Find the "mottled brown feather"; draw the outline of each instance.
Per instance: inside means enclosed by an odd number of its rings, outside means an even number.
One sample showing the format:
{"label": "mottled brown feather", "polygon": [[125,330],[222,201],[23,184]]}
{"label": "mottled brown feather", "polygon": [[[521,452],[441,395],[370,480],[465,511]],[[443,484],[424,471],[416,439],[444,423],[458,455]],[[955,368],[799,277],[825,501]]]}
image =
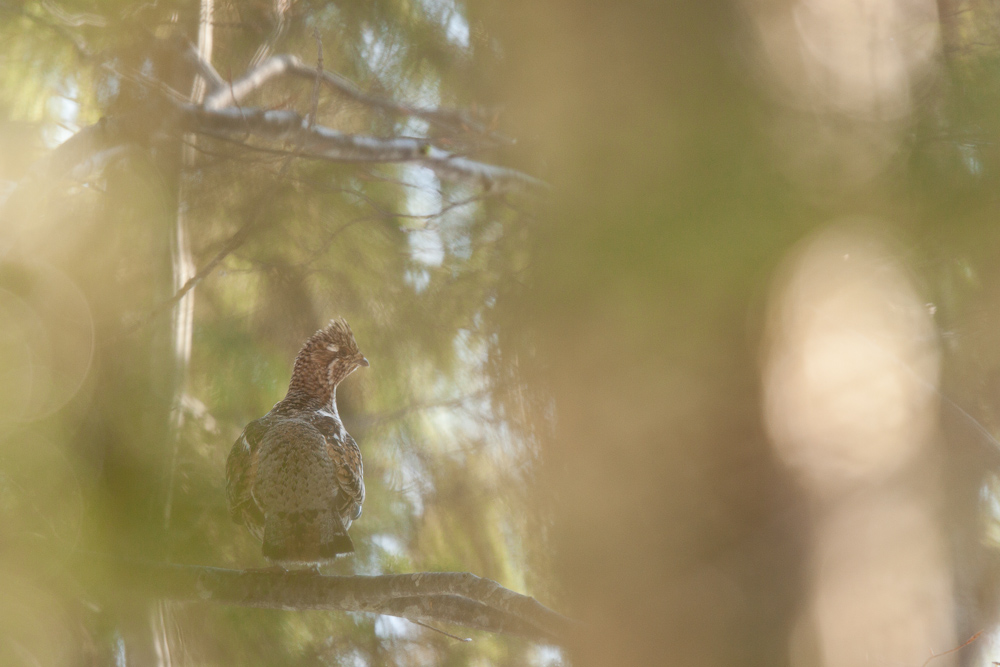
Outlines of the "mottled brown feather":
{"label": "mottled brown feather", "polygon": [[267,415],[249,424],[234,444],[227,461],[227,497],[232,520],[245,525],[254,536],[264,541],[264,552],[270,559],[286,562],[319,562],[354,549],[346,531],[360,515],[365,496],[362,459],[358,446],[344,428],[336,409],[336,386],[358,367],[369,365],[359,351],[349,325],[342,319],[333,321],[306,341],[296,358],[288,393]]}

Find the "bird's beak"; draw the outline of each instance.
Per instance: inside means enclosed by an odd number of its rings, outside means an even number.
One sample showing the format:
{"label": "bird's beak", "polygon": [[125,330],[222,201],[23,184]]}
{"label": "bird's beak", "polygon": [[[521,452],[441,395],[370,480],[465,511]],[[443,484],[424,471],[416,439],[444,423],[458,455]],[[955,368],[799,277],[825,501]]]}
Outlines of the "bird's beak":
{"label": "bird's beak", "polygon": [[360,366],[367,367],[369,367],[369,362],[366,358],[362,356],[359,362]]}

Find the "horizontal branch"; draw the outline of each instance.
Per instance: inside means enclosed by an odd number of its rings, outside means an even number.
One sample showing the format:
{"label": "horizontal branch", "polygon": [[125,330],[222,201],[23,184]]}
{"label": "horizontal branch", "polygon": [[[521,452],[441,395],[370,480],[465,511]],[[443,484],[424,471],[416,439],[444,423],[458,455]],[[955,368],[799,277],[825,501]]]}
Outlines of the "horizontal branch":
{"label": "horizontal branch", "polygon": [[330,610],[386,614],[424,623],[449,623],[487,632],[518,635],[542,641],[568,641],[576,631],[577,623],[542,605],[532,598],[511,591],[490,580],[468,573],[424,573],[366,576],[329,576],[306,570],[289,571],[257,570],[243,571],[209,567],[150,563],[130,564],[144,582],[156,582],[152,594],[175,601],[206,601],[252,607],[291,610]]}
{"label": "horizontal branch", "polygon": [[[517,170],[476,161],[436,147],[427,140],[401,137],[387,138],[347,134],[308,122],[294,111],[239,107],[239,102],[274,77],[284,74],[315,80],[318,72],[291,55],[275,56],[230,85],[186,40],[177,40],[184,56],[206,82],[209,94],[202,106],[187,104],[187,97],[147,74],[122,72],[107,64],[102,66],[116,75],[157,92],[162,101],[172,105],[172,112],[160,113],[150,106],[134,113],[104,119],[92,126],[86,127],[33,166],[29,173],[0,194],[0,221],[16,211],[23,213],[47,198],[35,185],[53,185],[83,163],[98,167],[101,160],[121,154],[121,146],[147,144],[151,134],[177,129],[207,134],[262,150],[273,150],[245,143],[250,136],[291,144],[290,155],[342,162],[416,162],[433,169],[441,179],[472,182],[489,191],[525,190],[545,191],[547,183]],[[326,85],[364,104],[454,127],[494,135],[461,111],[418,107],[363,93],[351,82],[334,73],[323,71],[320,78]]]}
{"label": "horizontal branch", "polygon": [[[436,125],[478,133],[509,142],[510,140],[500,136],[462,111],[455,109],[422,107],[378,96],[367,94],[346,78],[336,73],[320,70],[320,79],[327,87],[344,96],[365,105],[401,115],[416,117]],[[246,97],[272,79],[281,76],[291,76],[312,81],[317,78],[317,68],[305,64],[297,56],[285,54],[272,57],[236,81],[229,87],[219,89],[205,101],[205,109],[218,109],[242,103]]]}
{"label": "horizontal branch", "polygon": [[424,140],[400,137],[384,139],[370,136],[347,134],[320,125],[312,126],[295,111],[230,107],[211,109],[190,105],[177,105],[185,118],[185,130],[230,138],[249,135],[291,144],[298,155],[343,162],[418,162],[432,169],[443,179],[473,181],[490,190],[517,188],[539,190],[548,189],[545,183],[520,171],[476,161],[444,151]]}

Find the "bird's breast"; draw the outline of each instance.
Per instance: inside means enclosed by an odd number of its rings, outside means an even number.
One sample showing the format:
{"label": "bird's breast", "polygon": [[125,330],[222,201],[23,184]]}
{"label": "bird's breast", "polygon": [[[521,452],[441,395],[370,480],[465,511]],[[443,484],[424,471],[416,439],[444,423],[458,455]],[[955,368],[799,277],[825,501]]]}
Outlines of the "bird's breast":
{"label": "bird's breast", "polygon": [[299,511],[305,508],[329,506],[337,491],[335,468],[327,452],[326,440],[322,434],[308,423],[296,421],[273,426],[261,441],[258,465],[258,479],[255,491],[266,511]]}

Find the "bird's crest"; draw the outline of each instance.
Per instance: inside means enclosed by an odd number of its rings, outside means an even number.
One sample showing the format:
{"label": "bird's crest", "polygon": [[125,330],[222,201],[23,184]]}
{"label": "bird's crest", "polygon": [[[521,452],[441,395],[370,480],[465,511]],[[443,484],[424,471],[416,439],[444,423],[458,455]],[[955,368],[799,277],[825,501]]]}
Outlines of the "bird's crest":
{"label": "bird's crest", "polygon": [[303,347],[303,351],[307,350],[311,351],[325,348],[329,351],[342,356],[358,354],[358,347],[351,328],[343,317],[331,320],[326,326],[315,333],[307,340]]}

